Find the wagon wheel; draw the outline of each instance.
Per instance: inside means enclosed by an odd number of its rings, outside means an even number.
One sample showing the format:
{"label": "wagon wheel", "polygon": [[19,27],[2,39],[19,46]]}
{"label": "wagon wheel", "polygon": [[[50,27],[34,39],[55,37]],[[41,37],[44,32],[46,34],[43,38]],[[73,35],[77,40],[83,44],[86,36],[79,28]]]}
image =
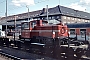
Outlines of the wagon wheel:
{"label": "wagon wheel", "polygon": [[81,58],[84,54],[84,50],[82,48],[78,48],[75,52],[75,53],[77,57],[77,58]]}

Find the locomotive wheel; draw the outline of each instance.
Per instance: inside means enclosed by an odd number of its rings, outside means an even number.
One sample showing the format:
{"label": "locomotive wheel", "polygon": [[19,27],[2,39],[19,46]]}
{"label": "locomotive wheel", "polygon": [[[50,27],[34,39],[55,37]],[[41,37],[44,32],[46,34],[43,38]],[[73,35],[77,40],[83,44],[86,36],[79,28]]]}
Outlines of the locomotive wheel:
{"label": "locomotive wheel", "polygon": [[80,48],[78,48],[75,52],[75,53],[77,57],[77,58],[81,58],[82,56],[83,54],[84,56],[84,50]]}

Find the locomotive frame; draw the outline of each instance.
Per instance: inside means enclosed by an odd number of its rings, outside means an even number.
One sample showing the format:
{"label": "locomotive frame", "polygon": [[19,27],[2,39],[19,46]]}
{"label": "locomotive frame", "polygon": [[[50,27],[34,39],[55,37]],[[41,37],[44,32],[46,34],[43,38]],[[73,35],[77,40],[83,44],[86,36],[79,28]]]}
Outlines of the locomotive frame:
{"label": "locomotive frame", "polygon": [[[35,22],[34,23],[36,22],[36,25],[35,23],[33,27],[32,25],[33,28],[27,28],[29,29],[25,28],[24,31],[22,28],[21,31],[22,29],[21,34],[21,40],[24,39],[23,41],[25,46],[26,44],[26,49],[29,49],[29,52],[32,53],[38,54],[51,57],[53,58],[57,58],[60,59],[63,55],[63,58],[67,58],[66,59],[71,57],[75,57],[74,54],[76,54],[76,58],[77,57],[81,58],[82,55],[84,55],[88,47],[88,46],[87,44],[83,44],[83,42],[79,41],[78,41],[76,37],[74,38],[70,38],[68,33],[68,29],[66,25],[64,25],[60,22],[59,24],[48,25],[47,22],[48,21],[40,20],[33,20],[35,21],[27,22],[28,25],[29,23],[29,27],[32,27],[30,26],[31,22]],[[43,30],[44,34],[38,34],[37,31],[40,33],[42,33]],[[56,30],[58,30],[58,33],[56,33]],[[48,32],[51,32],[47,34],[46,32],[50,31]],[[48,29],[49,29],[48,31],[44,31]],[[70,53],[70,55],[66,55],[69,53]],[[26,34],[26,35],[24,34],[25,32]],[[43,22],[44,24],[41,23]],[[64,53],[66,54],[61,54]],[[67,51],[69,52],[66,52]]]}

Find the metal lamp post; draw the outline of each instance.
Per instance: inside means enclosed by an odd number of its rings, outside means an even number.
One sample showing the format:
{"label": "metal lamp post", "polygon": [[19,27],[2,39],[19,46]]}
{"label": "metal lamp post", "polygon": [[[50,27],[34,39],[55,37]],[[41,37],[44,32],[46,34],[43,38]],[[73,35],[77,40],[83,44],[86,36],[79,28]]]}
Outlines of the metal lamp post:
{"label": "metal lamp post", "polygon": [[14,25],[14,30],[15,28],[14,35],[14,40],[15,42],[15,38],[16,26],[16,16],[13,18],[15,18]]}
{"label": "metal lamp post", "polygon": [[26,7],[28,10],[28,22],[29,20],[29,7],[27,5]]}
{"label": "metal lamp post", "polygon": [[7,37],[7,0],[6,1],[6,14],[5,12],[6,18],[6,32],[5,37]]}
{"label": "metal lamp post", "polygon": [[15,29],[14,27],[15,30],[14,33],[14,44],[16,45],[15,41],[15,37],[16,29],[16,18],[19,16],[14,16],[15,19],[14,24]]}
{"label": "metal lamp post", "polygon": [[29,26],[29,8],[26,4],[26,8],[28,9],[28,28]]}
{"label": "metal lamp post", "polygon": [[47,22],[48,20],[48,5],[46,5],[47,9]]}
{"label": "metal lamp post", "polygon": [[77,23],[78,14],[77,16],[77,14],[78,10],[74,10],[76,13],[76,19],[75,23]]}

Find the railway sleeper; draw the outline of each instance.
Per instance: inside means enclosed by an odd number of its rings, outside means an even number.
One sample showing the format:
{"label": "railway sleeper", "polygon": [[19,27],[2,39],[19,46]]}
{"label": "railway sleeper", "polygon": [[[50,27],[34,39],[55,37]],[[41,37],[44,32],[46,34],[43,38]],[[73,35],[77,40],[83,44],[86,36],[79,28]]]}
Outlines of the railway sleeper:
{"label": "railway sleeper", "polygon": [[2,52],[0,52],[1,56],[7,59],[19,60],[20,60],[22,59],[16,56],[12,55]]}

